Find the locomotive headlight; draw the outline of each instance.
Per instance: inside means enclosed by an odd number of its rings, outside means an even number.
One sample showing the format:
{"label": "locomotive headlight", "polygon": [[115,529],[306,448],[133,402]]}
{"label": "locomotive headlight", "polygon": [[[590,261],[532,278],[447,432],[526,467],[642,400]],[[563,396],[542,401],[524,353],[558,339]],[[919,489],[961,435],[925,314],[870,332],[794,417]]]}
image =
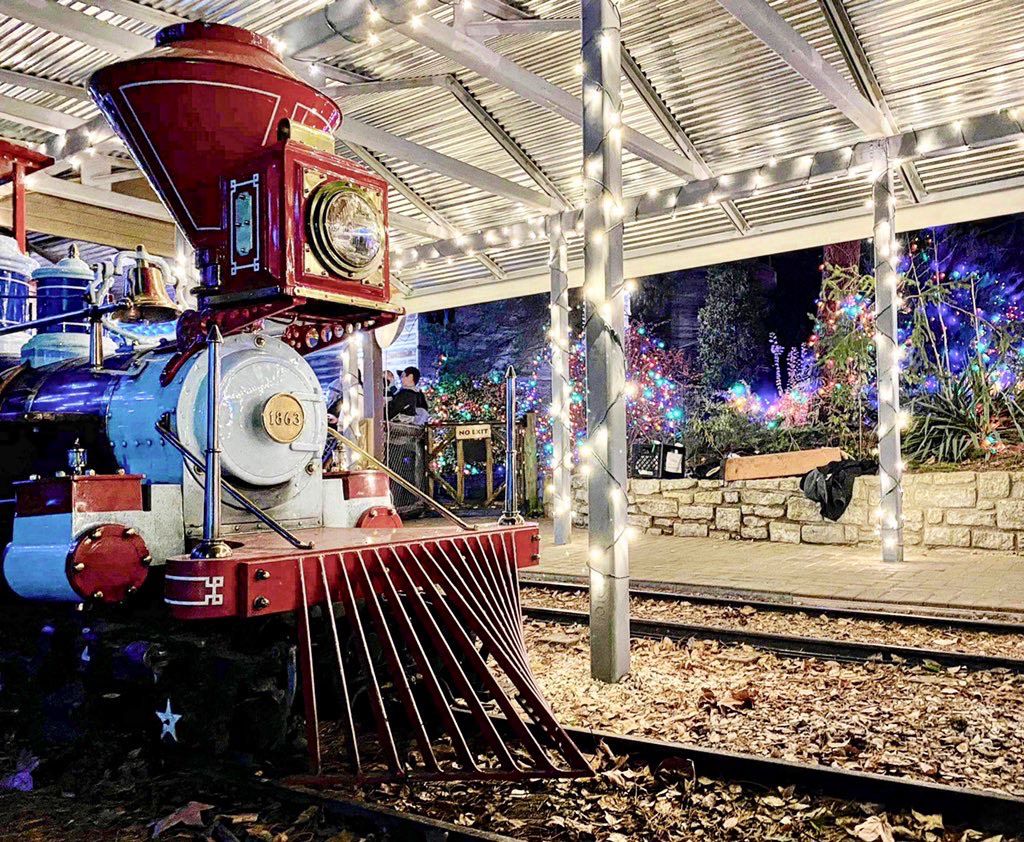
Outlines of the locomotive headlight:
{"label": "locomotive headlight", "polygon": [[309,201],[307,221],[310,244],[316,257],[324,267],[337,274],[356,279],[362,279],[373,273],[379,266],[384,254],[386,235],[382,213],[369,192],[342,182],[328,182],[316,189]]}

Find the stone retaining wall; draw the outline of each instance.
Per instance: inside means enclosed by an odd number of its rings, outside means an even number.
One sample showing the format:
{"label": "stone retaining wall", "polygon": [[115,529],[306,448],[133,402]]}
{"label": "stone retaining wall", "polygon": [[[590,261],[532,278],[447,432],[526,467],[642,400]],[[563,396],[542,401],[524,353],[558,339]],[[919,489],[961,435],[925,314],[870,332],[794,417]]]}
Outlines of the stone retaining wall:
{"label": "stone retaining wall", "polygon": [[[629,524],[643,532],[690,537],[761,540],[789,543],[845,545],[878,545],[875,516],[879,495],[878,477],[861,477],[856,480],[853,500],[838,523],[822,518],[818,505],[802,496],[797,479],[736,481],[728,484],[718,480],[631,480],[629,490]],[[934,547],[967,547],[1004,551],[1024,551],[1024,472],[990,472],[919,473],[904,477],[905,544]],[[574,524],[586,526],[587,506],[585,479],[574,476]]]}

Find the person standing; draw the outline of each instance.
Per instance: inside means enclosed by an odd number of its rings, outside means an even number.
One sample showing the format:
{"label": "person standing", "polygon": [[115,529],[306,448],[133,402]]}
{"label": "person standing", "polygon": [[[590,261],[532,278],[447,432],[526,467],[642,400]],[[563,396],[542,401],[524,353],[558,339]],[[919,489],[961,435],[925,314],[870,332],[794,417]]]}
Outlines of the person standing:
{"label": "person standing", "polygon": [[401,373],[401,386],[387,404],[386,411],[387,420],[392,421],[423,426],[429,422],[429,408],[425,397],[419,388],[421,374],[418,368],[414,366],[409,366]]}

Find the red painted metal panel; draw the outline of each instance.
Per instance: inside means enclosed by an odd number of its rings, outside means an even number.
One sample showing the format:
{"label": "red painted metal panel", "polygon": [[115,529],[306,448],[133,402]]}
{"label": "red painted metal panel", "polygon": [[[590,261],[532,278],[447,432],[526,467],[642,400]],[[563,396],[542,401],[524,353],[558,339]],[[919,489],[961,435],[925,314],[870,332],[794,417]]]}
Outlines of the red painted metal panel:
{"label": "red painted metal panel", "polygon": [[95,512],[138,511],[143,509],[141,475],[82,475],[62,477],[47,477],[15,483],[16,503],[16,515],[20,517],[55,514]]}
{"label": "red painted metal panel", "polygon": [[[404,527],[400,529],[361,529],[327,528],[296,531],[297,536],[314,544],[313,551],[296,550],[274,535],[263,533],[246,537],[245,545],[236,549],[230,558],[202,562],[183,556],[168,558],[165,593],[172,615],[180,619],[210,619],[234,616],[251,617],[299,610],[299,590],[295,562],[301,559],[342,558],[350,572],[361,558],[368,561],[371,580],[375,582],[381,564],[372,556],[375,552],[385,563],[405,553],[426,558],[426,546],[455,558],[470,557],[472,551],[508,561],[514,568],[537,564],[538,530],[534,524],[511,527],[495,526],[471,532],[455,531],[449,527]],[[322,587],[315,582],[309,586],[311,602],[324,599]],[[331,589],[337,587],[337,581],[331,580]]]}
{"label": "red painted metal panel", "polygon": [[364,498],[383,497],[389,496],[390,488],[388,476],[383,471],[369,470],[341,472],[328,475],[332,477],[341,477],[345,500]]}
{"label": "red painted metal panel", "polygon": [[268,41],[255,33],[228,26],[194,22],[168,27],[157,34],[157,47],[141,56],[107,65],[92,75],[88,85],[103,112],[134,155],[196,250],[223,246],[221,178],[256,160],[266,145],[275,142],[278,123],[285,117],[321,130],[332,131],[340,124],[341,113],[335,103],[295,76],[283,64]]}
{"label": "red painted metal panel", "polygon": [[84,600],[91,599],[110,604],[121,602],[140,588],[147,578],[151,559],[146,544],[135,530],[120,524],[104,524],[93,528],[79,539],[67,557],[66,570],[69,583]]}

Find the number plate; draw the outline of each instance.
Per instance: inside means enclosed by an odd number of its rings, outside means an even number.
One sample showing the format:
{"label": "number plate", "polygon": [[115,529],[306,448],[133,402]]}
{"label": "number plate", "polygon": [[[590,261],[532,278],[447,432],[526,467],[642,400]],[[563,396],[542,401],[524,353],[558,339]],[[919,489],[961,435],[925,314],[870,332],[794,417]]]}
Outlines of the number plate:
{"label": "number plate", "polygon": [[262,414],[263,425],[268,435],[274,440],[281,443],[290,443],[296,440],[302,432],[305,420],[303,407],[299,400],[291,394],[280,393],[271,397],[265,405]]}

